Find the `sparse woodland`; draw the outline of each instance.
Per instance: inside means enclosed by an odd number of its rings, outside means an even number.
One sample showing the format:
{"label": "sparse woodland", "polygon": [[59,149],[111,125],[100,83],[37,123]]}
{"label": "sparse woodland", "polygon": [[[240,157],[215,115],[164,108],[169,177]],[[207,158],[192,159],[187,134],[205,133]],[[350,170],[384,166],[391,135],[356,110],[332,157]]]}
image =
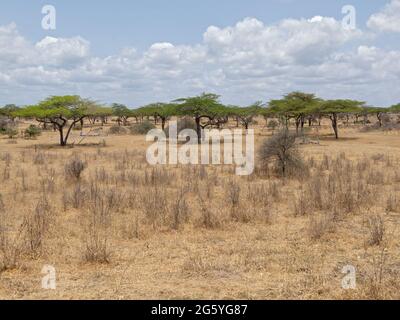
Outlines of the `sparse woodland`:
{"label": "sparse woodland", "polygon": [[[382,108],[368,107],[361,101],[343,100],[325,101],[311,94],[295,92],[268,103],[257,102],[245,108],[223,105],[218,96],[211,94],[179,99],[170,103],[156,103],[134,110],[118,103],[108,107],[77,96],[51,97],[33,106],[19,107],[9,104],[0,111],[0,298],[89,299],[226,299],[400,299],[400,253],[399,223],[400,219],[400,107]],[[198,133],[207,128],[232,128],[254,129],[256,133],[257,161],[255,173],[247,177],[236,176],[233,165],[197,165],[151,166],[146,161],[147,142],[143,136],[153,128],[167,130],[171,119],[178,119],[178,128],[192,128]],[[57,272],[57,290],[43,290],[40,285],[43,265],[53,265]],[[341,285],[345,265],[353,265],[357,271],[357,289],[345,291]]]}

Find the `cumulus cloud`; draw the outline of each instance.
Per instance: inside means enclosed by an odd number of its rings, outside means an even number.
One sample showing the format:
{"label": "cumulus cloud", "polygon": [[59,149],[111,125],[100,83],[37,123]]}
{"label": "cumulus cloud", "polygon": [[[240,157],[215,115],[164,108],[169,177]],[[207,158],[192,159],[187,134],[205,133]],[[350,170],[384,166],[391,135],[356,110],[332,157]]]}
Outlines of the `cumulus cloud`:
{"label": "cumulus cloud", "polygon": [[369,19],[367,23],[368,27],[374,30],[385,32],[400,32],[400,0],[393,0],[384,7],[382,11],[372,15]]}
{"label": "cumulus cloud", "polygon": [[166,42],[155,43],[142,53],[133,48],[125,48],[120,53],[105,57],[99,57],[90,53],[90,42],[80,37],[66,38],[47,37],[36,43],[31,43],[19,34],[16,24],[0,27],[0,86],[3,93],[0,103],[32,103],[51,94],[67,94],[72,93],[109,102],[117,101],[136,106],[154,101],[167,101],[181,96],[198,94],[205,90],[222,94],[226,103],[244,104],[277,97],[292,90],[312,91],[325,98],[339,97],[360,99],[376,104],[391,104],[400,98],[396,93],[400,78],[400,52],[395,50],[385,50],[370,44],[363,44],[365,33],[361,30],[344,30],[341,22],[329,17],[316,16],[309,19],[286,19],[274,24],[268,25],[254,18],[246,18],[232,26],[224,27],[210,26],[203,35],[203,41],[195,45],[183,45]]}

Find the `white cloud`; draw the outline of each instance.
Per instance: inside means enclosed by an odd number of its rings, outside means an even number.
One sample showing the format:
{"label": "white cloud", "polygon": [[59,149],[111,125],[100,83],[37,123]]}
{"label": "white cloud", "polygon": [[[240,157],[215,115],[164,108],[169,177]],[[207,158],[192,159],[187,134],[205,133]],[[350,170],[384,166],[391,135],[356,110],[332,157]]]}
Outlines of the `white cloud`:
{"label": "white cloud", "polygon": [[90,48],[89,42],[82,38],[78,37],[67,39],[50,37],[46,37],[38,43],[36,43],[35,48],[41,59],[43,64],[57,65],[64,66],[79,63],[89,56]]}
{"label": "white cloud", "polygon": [[386,32],[400,32],[400,0],[393,0],[383,8],[382,11],[372,15],[367,22],[367,26],[372,29],[379,31]]}
{"label": "white cloud", "polygon": [[256,100],[274,98],[292,90],[310,91],[327,98],[334,97],[353,98],[381,104],[390,104],[400,99],[394,88],[398,87],[400,80],[400,52],[395,50],[389,51],[370,44],[363,44],[365,34],[360,30],[344,30],[340,21],[328,17],[316,16],[309,19],[286,19],[270,26],[254,18],[246,18],[233,26],[222,28],[211,25],[205,32],[201,43],[194,45],[179,45],[166,42],[155,43],[142,53],[132,48],[125,48],[118,54],[106,57],[98,57],[90,54],[90,43],[81,37],[65,38],[47,37],[36,43],[31,43],[19,34],[15,24],[0,27],[0,87],[4,93],[0,98],[0,104],[11,103],[32,103],[51,94],[77,94],[109,102],[119,101],[134,106],[155,101],[167,101],[178,97],[210,91],[222,94],[226,103],[248,104]]}

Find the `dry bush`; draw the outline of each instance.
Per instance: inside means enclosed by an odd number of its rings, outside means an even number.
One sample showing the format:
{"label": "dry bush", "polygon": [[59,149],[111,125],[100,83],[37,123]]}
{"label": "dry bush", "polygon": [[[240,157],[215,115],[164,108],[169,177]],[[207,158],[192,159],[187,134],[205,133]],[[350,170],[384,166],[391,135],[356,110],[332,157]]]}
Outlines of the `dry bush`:
{"label": "dry bush", "polygon": [[0,272],[8,270],[17,268],[22,252],[21,245],[17,236],[9,235],[7,230],[3,229],[0,225]]}
{"label": "dry bush", "polygon": [[0,210],[0,272],[12,269],[15,269],[18,265],[22,251],[22,247],[20,241],[20,232],[18,231],[16,232],[12,230],[12,225],[9,221],[10,213],[6,211],[4,204],[1,199]]}
{"label": "dry bush", "polygon": [[85,236],[84,241],[84,258],[86,262],[105,263],[109,263],[111,254],[109,243],[109,235],[112,222],[112,209],[108,200],[99,195],[95,200],[91,202],[87,211],[86,227],[84,231]]}
{"label": "dry bush", "polygon": [[370,269],[367,274],[367,297],[374,299],[382,299],[384,294],[385,284],[385,279],[387,275],[387,261],[388,257],[387,250],[383,248],[378,254],[373,256],[372,261],[372,265]]}
{"label": "dry bush", "polygon": [[296,135],[291,133],[287,130],[283,130],[271,138],[265,141],[259,151],[259,157],[264,166],[268,166],[273,160],[275,163],[275,168],[279,174],[283,176],[294,175],[307,171],[297,146],[296,141]]}
{"label": "dry bush", "polygon": [[23,227],[24,235],[24,239],[28,252],[33,256],[39,256],[42,252],[44,239],[49,226],[50,220],[51,207],[48,200],[44,195],[39,200],[33,212],[28,213],[24,218]]}
{"label": "dry bush", "polygon": [[373,215],[367,218],[367,224],[369,232],[369,238],[367,242],[369,246],[379,246],[382,242],[384,238],[385,232],[385,223],[383,217],[379,215]]}
{"label": "dry bush", "polygon": [[232,208],[236,208],[239,204],[240,203],[240,199],[241,189],[238,183],[232,180],[230,180],[225,188],[226,190],[227,195],[227,199]]}
{"label": "dry bush", "polygon": [[168,204],[167,197],[165,189],[162,189],[156,186],[149,190],[145,190],[140,196],[141,200],[141,208],[146,218],[148,224],[152,225],[154,230],[166,224],[166,220],[168,211]]}
{"label": "dry bush", "polygon": [[84,206],[87,196],[87,190],[84,188],[82,186],[79,182],[78,184],[74,185],[71,193],[68,194],[66,198],[66,204],[73,205],[71,206],[75,209],[80,209]]}
{"label": "dry bush", "polygon": [[269,206],[270,202],[270,191],[267,184],[248,184],[247,186],[246,199],[249,203],[255,206],[258,205],[262,205],[260,206],[265,207]]}
{"label": "dry bush", "polygon": [[224,223],[223,219],[221,215],[221,210],[218,208],[214,207],[204,200],[201,196],[202,195],[198,195],[199,199],[201,217],[198,225],[207,229],[217,229],[222,227]]}
{"label": "dry bush", "polygon": [[33,163],[36,165],[44,165],[45,163],[45,158],[46,160],[44,153],[40,152],[35,152],[34,156],[33,157]]}
{"label": "dry bush", "polygon": [[269,183],[268,194],[269,194],[271,199],[275,202],[279,202],[281,198],[281,188],[277,182],[271,182]]}
{"label": "dry bush", "polygon": [[67,178],[72,179],[79,181],[83,172],[86,168],[87,167],[87,163],[86,163],[77,157],[76,156],[68,162],[65,166],[64,168]]}
{"label": "dry bush", "polygon": [[294,205],[294,214],[296,217],[299,216],[303,216],[307,215],[308,212],[309,214],[309,204],[307,194],[303,191],[299,193],[295,200]]}
{"label": "dry bush", "polygon": [[172,221],[172,229],[177,230],[179,230],[183,224],[187,223],[189,220],[189,207],[187,201],[186,201],[184,192],[181,190],[175,201],[172,205],[171,209]]}

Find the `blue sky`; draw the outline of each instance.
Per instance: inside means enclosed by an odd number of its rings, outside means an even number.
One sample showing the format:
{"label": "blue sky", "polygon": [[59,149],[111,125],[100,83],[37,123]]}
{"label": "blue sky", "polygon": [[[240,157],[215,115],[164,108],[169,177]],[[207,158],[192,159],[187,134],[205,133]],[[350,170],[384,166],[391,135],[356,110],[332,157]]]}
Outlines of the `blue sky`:
{"label": "blue sky", "polygon": [[[10,103],[27,104],[51,94],[77,93],[108,103],[119,101],[133,107],[154,101],[162,101],[181,96],[210,91],[221,93],[225,103],[248,104],[256,100],[267,100],[297,89],[315,92],[325,98],[336,96],[361,99],[375,105],[389,105],[400,101],[400,96],[394,88],[398,87],[400,67],[397,61],[400,56],[399,47],[400,4],[400,0],[354,0],[334,1],[300,0],[221,0],[217,1],[165,0],[130,1],[58,0],[47,1],[3,0],[0,5],[0,45],[5,50],[0,55],[0,104]],[[343,5],[354,5],[357,11],[357,30],[346,34],[340,29]],[[54,32],[41,29],[41,7],[46,4],[54,5],[57,10],[57,28]],[[323,19],[311,19],[320,15]]]}
{"label": "blue sky", "polygon": [[[130,46],[143,50],[155,42],[169,42],[183,44],[194,44],[201,41],[202,35],[209,25],[214,25],[222,27],[232,25],[246,17],[254,17],[265,23],[273,23],[286,18],[309,18],[317,15],[334,17],[338,19],[342,17],[341,9],[344,5],[351,4],[357,8],[358,24],[364,25],[371,14],[377,11],[385,5],[386,0],[348,0],[332,1],[310,0],[164,0],[127,0],[105,1],[87,0],[83,1],[73,0],[54,0],[50,1],[22,0],[3,0],[1,4],[0,17],[0,24],[16,23],[20,31],[28,38],[37,41],[48,35],[59,37],[70,37],[78,35],[90,40],[95,53],[102,55],[114,53],[125,47]],[[41,7],[47,4],[53,4],[57,10],[57,30],[50,32],[41,29]]]}

